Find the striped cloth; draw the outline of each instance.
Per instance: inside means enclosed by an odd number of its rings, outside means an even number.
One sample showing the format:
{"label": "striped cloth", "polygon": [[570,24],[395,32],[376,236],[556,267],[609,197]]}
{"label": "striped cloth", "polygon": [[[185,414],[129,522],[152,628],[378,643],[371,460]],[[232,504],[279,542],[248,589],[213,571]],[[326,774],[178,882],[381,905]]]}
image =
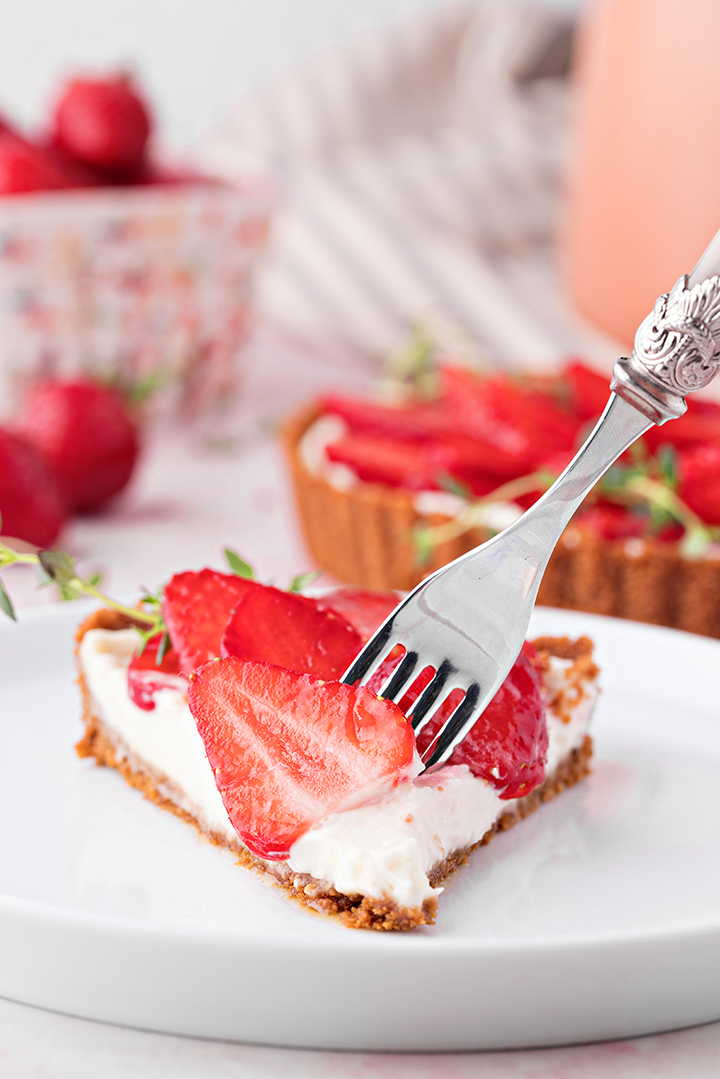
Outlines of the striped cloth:
{"label": "striped cloth", "polygon": [[569,95],[566,76],[572,27],[570,17],[532,0],[478,0],[472,3],[446,4],[357,35],[345,45],[326,49],[304,64],[282,70],[265,86],[235,102],[224,125],[209,134],[201,151],[205,167],[230,180],[259,164],[282,177],[283,194],[271,250],[258,287],[261,312],[298,333],[342,337],[379,356],[405,339],[411,323],[424,322],[442,337],[462,332],[494,362],[546,366],[573,352],[606,364],[617,349],[585,326],[568,310],[557,282],[551,240],[556,224]]}

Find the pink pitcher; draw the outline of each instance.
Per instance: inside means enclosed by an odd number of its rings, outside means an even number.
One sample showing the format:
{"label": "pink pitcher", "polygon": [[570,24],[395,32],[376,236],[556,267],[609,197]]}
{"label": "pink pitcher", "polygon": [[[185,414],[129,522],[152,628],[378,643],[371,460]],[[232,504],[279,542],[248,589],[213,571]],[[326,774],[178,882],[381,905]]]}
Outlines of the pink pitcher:
{"label": "pink pitcher", "polygon": [[689,271],[720,224],[720,0],[599,0],[588,7],[582,24],[576,56],[577,111],[561,241],[564,276],[571,299],[583,315],[621,341],[630,344],[636,329],[660,293],[668,291],[681,274]]}

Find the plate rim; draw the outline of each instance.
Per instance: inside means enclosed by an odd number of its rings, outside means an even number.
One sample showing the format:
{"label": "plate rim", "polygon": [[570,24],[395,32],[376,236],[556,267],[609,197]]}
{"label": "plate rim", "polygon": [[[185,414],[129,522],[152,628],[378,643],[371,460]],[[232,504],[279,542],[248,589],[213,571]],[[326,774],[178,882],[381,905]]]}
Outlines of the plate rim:
{"label": "plate rim", "polygon": [[[331,1050],[442,1051],[515,1048],[635,1036],[718,1019],[720,1011],[720,919],[665,924],[651,929],[606,930],[593,936],[578,932],[548,937],[477,938],[423,933],[389,934],[350,932],[341,927],[326,936],[303,935],[289,923],[278,932],[264,927],[259,932],[150,921],[63,906],[0,892],[0,940],[8,953],[0,969],[0,993],[15,1000],[92,1019],[170,1033]],[[283,991],[268,983],[267,969],[308,977],[311,985],[322,987],[349,963],[355,982],[373,996],[348,1019],[336,1001],[286,999],[281,1021],[274,1017]],[[595,626],[610,632],[663,636],[667,640],[719,655],[720,642],[681,631],[560,609],[540,608],[540,616],[591,635]],[[90,599],[67,604],[39,605],[20,612],[30,640],[35,626],[44,622],[70,628],[98,605]],[[153,962],[168,960],[185,977],[178,986],[169,974],[160,979],[164,993],[157,1000],[132,978],[137,968],[148,977]],[[408,977],[402,1023],[377,1022],[380,999],[386,1009],[394,1008],[399,980]],[[591,984],[606,987],[589,1009],[575,983],[589,975]],[[229,1001],[195,982],[197,969],[213,972]],[[444,1000],[424,999],[422,989],[438,977],[446,988]],[[644,968],[646,988],[638,995],[632,985],[637,967]],[[252,991],[237,985],[237,969],[250,972]],[[77,961],[70,971],[62,965],[71,948]],[[71,647],[62,668],[71,671]],[[18,631],[10,621],[0,635]],[[125,970],[129,956],[139,967]],[[479,985],[479,997],[469,991]]]}

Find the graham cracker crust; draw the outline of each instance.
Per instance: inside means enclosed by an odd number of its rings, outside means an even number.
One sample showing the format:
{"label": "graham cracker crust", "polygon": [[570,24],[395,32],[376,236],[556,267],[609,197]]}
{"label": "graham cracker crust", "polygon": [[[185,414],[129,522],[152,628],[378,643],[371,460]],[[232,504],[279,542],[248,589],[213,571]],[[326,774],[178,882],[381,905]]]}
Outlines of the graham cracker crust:
{"label": "graham cracker crust", "polygon": [[[285,450],[292,477],[298,511],[307,546],[317,563],[343,582],[366,588],[409,590],[429,574],[488,539],[481,530],[474,530],[434,547],[428,562],[419,567],[411,541],[416,525],[437,526],[451,519],[442,514],[422,515],[416,510],[414,492],[363,482],[348,490],[339,490],[307,469],[299,450],[302,437],[319,415],[317,408],[310,406],[291,419],[284,430]],[[540,586],[538,601],[541,605],[579,610],[668,626],[720,639],[720,552],[712,550],[699,559],[682,556],[678,544],[646,539],[607,541],[582,528],[570,524],[553,553]]]}
{"label": "graham cracker crust", "polygon": [[[227,836],[208,827],[197,810],[174,783],[134,756],[132,752],[94,713],[92,699],[81,669],[78,679],[83,705],[84,735],[75,747],[79,757],[94,759],[98,765],[116,769],[130,786],[140,791],[145,798],[195,827],[201,836],[213,844],[232,851],[240,866],[272,879],[291,899],[321,914],[336,916],[346,927],[379,931],[408,931],[423,925],[434,925],[438,900],[432,896],[420,907],[402,907],[393,901],[339,893],[326,881],[317,880],[309,874],[294,873],[285,863],[266,861],[255,856],[237,839],[231,842]],[[528,795],[514,803],[477,842],[464,849],[456,851],[434,866],[429,875],[432,886],[439,887],[479,847],[488,844],[495,835],[512,827],[566,789],[581,781],[590,771],[592,739],[587,735],[582,745],[569,754],[550,777]],[[566,638],[542,638],[537,643],[539,651],[560,655],[585,663],[591,654],[592,644],[586,637],[572,643]],[[93,629],[120,630],[134,625],[131,618],[117,611],[100,609],[89,616],[79,627],[76,636],[78,647],[85,633]]]}

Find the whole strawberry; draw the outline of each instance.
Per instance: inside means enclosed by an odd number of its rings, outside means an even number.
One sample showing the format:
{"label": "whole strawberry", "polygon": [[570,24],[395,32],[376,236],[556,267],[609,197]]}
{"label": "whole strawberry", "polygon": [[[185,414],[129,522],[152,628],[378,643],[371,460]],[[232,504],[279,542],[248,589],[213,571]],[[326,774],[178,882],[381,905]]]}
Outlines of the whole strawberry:
{"label": "whole strawberry", "polygon": [[128,178],[143,169],[151,123],[148,107],[126,76],[118,75],[110,78],[76,78],[67,84],[56,106],[54,118],[54,141],[59,148],[80,162],[100,169],[119,178]]}
{"label": "whole strawberry", "polygon": [[19,428],[41,453],[57,478],[69,509],[76,511],[92,511],[124,488],[132,474],[138,454],[138,440],[135,426],[120,396],[111,389],[85,379],[67,381],[50,379],[37,383],[28,396],[19,421]]}
{"label": "whole strawberry", "polygon": [[66,517],[56,482],[38,451],[22,437],[13,432],[0,428],[0,513],[2,517],[0,531],[4,535],[22,539],[40,547],[48,547],[54,542]]}
{"label": "whole strawberry", "polygon": [[64,160],[52,150],[29,143],[13,134],[0,130],[0,194],[15,194],[93,186],[97,181],[88,171],[73,162]]}

